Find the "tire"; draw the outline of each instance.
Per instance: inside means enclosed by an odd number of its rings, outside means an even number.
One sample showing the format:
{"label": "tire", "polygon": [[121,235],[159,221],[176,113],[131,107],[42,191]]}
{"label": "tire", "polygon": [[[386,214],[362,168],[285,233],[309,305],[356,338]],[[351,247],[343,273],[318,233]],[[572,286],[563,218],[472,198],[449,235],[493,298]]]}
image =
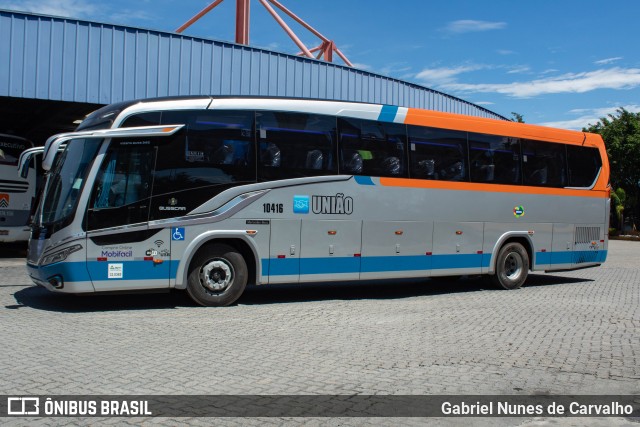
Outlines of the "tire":
{"label": "tire", "polygon": [[493,282],[497,287],[508,290],[518,289],[523,285],[527,277],[529,269],[529,257],[525,248],[520,243],[512,242],[503,246],[499,252],[496,261],[495,275],[491,276]]}
{"label": "tire", "polygon": [[199,249],[190,264],[187,285],[187,291],[190,297],[197,303],[203,306],[218,307],[230,305],[241,296],[246,286],[248,277],[248,270],[246,262],[241,254],[231,246],[224,244],[210,244]]}

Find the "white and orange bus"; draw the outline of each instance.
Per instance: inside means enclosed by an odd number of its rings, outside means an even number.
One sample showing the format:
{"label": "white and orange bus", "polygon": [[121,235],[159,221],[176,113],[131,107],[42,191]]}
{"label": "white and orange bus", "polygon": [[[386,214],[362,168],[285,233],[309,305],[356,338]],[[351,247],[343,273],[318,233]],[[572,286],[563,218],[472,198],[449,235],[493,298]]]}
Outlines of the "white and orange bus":
{"label": "white and orange bus", "polygon": [[[506,290],[522,287],[530,271],[555,271],[597,266],[606,259],[609,205],[609,167],[603,141],[598,135],[496,120],[385,105],[292,99],[202,97],[146,100],[104,107],[88,116],[75,132],[49,138],[42,167],[51,170],[35,221],[29,249],[28,270],[34,282],[53,291],[76,293],[184,288],[198,304],[214,306],[227,305],[239,298],[247,284],[287,283],[486,274]],[[67,145],[57,157],[59,146]]]}

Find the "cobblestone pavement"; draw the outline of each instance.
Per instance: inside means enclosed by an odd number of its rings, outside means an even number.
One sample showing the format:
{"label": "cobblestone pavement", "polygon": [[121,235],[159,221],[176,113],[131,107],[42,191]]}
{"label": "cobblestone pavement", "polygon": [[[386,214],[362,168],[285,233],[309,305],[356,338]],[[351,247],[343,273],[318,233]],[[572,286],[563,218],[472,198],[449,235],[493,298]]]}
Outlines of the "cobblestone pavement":
{"label": "cobblestone pavement", "polygon": [[[612,241],[608,260],[602,267],[572,272],[532,275],[526,287],[516,291],[496,291],[477,278],[447,284],[437,279],[406,282],[272,286],[249,289],[235,306],[214,309],[195,306],[183,293],[81,297],[55,294],[31,285],[21,259],[0,258],[0,367],[1,394],[37,395],[56,394],[564,394],[640,394],[640,243]],[[217,419],[215,425],[280,425],[284,423],[311,425],[337,425],[460,424],[460,419],[408,419],[378,418],[318,419]],[[638,425],[635,419],[545,419],[529,418],[473,419],[475,425],[583,425],[587,422],[597,425]],[[115,419],[101,420],[105,424],[211,425],[209,419]],[[96,420],[60,419],[6,420],[15,425],[93,424]]]}

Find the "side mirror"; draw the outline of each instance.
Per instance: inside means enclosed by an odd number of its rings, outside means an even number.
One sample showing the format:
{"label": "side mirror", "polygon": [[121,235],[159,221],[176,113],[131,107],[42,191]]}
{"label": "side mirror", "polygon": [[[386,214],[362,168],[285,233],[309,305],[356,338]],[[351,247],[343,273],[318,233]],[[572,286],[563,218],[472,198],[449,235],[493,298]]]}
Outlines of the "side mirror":
{"label": "side mirror", "polygon": [[40,147],[31,148],[26,150],[21,153],[18,162],[18,172],[21,177],[25,179],[28,177],[30,165],[32,160],[34,156],[42,154],[44,148]]}

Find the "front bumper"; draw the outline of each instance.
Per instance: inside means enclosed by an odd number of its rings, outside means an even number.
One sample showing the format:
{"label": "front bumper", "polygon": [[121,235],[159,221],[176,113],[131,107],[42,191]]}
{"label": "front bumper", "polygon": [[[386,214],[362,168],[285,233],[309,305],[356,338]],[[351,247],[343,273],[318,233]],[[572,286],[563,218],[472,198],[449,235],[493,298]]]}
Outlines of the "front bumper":
{"label": "front bumper", "polygon": [[45,288],[53,292],[64,293],[89,293],[96,292],[86,270],[86,262],[62,262],[44,266],[39,266],[27,263],[27,271],[32,281],[37,285]]}

